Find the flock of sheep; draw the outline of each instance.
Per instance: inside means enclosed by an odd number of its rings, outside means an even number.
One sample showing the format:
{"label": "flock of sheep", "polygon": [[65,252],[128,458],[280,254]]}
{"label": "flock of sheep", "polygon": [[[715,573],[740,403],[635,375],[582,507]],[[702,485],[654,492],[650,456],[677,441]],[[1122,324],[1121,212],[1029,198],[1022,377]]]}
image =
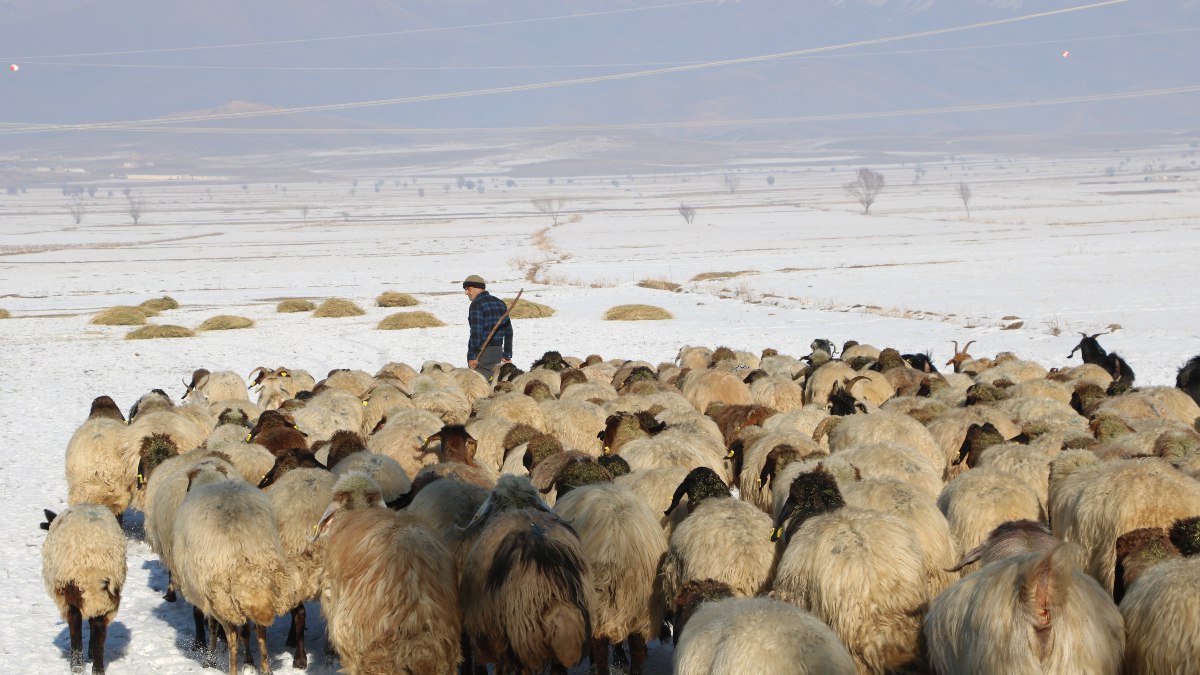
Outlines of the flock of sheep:
{"label": "flock of sheep", "polygon": [[111,398],[99,395],[65,450],[69,509],[49,517],[43,555],[44,582],[69,627],[71,670],[83,672],[83,620],[87,619],[92,673],[103,673],[105,629],[118,610],[127,567],[122,517],[129,507],[144,512],[145,540],[171,576],[166,599],[193,605],[197,648],[212,667],[224,639],[231,674],[256,641],[260,673],[272,670],[265,628],[290,613],[294,668],[307,667],[305,601],[318,600],[327,626],[325,659],[352,674],[496,673],[561,673],[588,657],[594,673],[609,673],[610,661],[641,674],[651,639],[675,640],[674,671],[680,674],[889,673],[1184,673],[1200,664],[1200,357],[1180,371],[1178,386],[1136,388],[1128,364],[1084,335],[1082,365],[1050,369],[1008,353],[980,359],[957,347],[941,373],[927,355],[817,339],[806,357],[685,346],[672,364],[543,355],[527,372],[506,364],[491,384],[474,372],[442,363],[387,364],[377,373],[336,369],[319,381],[301,370],[258,367],[247,381],[235,372],[196,370],[178,403],[158,388],[142,396],[125,415]]}

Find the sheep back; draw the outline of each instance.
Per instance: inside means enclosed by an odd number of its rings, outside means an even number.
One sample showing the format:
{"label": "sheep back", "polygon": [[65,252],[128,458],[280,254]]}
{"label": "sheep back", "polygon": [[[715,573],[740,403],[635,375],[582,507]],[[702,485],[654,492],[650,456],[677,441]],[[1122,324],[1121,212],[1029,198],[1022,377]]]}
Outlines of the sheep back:
{"label": "sheep back", "polygon": [[133,498],[138,457],[136,451],[128,454],[123,447],[123,436],[127,425],[122,421],[106,417],[93,417],[85,421],[73,434],[67,445],[65,456],[65,470],[68,489],[68,505],[87,503],[100,504],[110,509],[115,516],[123,513]]}
{"label": "sheep back", "polygon": [[730,498],[709,498],[699,503],[695,510],[676,526],[669,539],[668,551],[663,563],[664,591],[668,599],[673,599],[687,581],[710,579],[725,582],[738,597],[756,596],[766,590],[774,571],[776,555],[775,544],[770,540],[772,524],[769,516],[751,504]]}
{"label": "sheep back", "polygon": [[810,612],[831,627],[848,649],[861,673],[882,674],[887,668],[907,664],[916,658],[922,610],[929,599],[923,555],[915,535],[904,521],[889,514],[843,506],[836,511],[807,519],[793,535],[781,558],[771,593],[772,597],[792,603]]}
{"label": "sheep back", "polygon": [[321,599],[331,643],[336,647],[346,670],[352,673],[450,673],[461,659],[461,626],[454,560],[440,538],[419,517],[382,508],[369,508],[341,513],[329,527],[325,558],[328,596]]}
{"label": "sheep back", "polygon": [[1164,561],[1153,567],[1135,581],[1122,600],[1119,608],[1125,624],[1126,646],[1124,657],[1125,672],[1149,675],[1168,675],[1185,672],[1195,667],[1196,655],[1200,653],[1200,633],[1196,626],[1197,611],[1200,606],[1200,557]]}
{"label": "sheep back", "polygon": [[292,590],[284,553],[270,497],[238,479],[193,487],[176,512],[173,536],[176,579],[184,597],[205,614],[227,624],[238,626],[250,620],[261,626],[269,626],[276,616],[291,609]]}
{"label": "sheep back", "polygon": [[541,670],[548,662],[571,667],[582,659],[586,642],[591,635],[590,609],[594,604],[592,585],[584,551],[578,538],[571,529],[551,514],[526,508],[494,514],[479,534],[467,556],[462,582],[464,605],[463,623],[478,659],[518,670]]}
{"label": "sheep back", "polygon": [[559,498],[554,510],[575,529],[583,546],[591,575],[596,601],[592,608],[592,638],[605,638],[616,645],[635,632],[648,641],[655,636],[662,619],[664,603],[658,577],[658,571],[667,548],[667,539],[654,513],[642,499],[626,488],[610,484],[603,484],[574,489]]}
{"label": "sheep back", "polygon": [[76,504],[54,517],[42,547],[42,572],[45,588],[55,603],[62,618],[66,620],[69,607],[77,607],[83,620],[104,616],[110,618],[117,612],[126,575],[126,541],[122,530],[115,517],[107,507],[94,504]]}
{"label": "sheep back", "polygon": [[936,672],[993,675],[1012,673],[1037,673],[1117,675],[1126,640],[1121,615],[1103,588],[1076,566],[1069,546],[1060,546],[1047,553],[1023,555],[991,563],[961,579],[934,600],[924,622],[930,662]]}
{"label": "sheep back", "polygon": [[793,605],[770,598],[731,598],[703,603],[686,624],[674,653],[674,674],[679,675],[775,675],[779,673],[798,675],[856,675],[857,671],[852,657],[833,631],[816,617]]}
{"label": "sheep back", "polygon": [[310,538],[329,503],[336,476],[328,470],[311,468],[299,468],[289,471],[264,490],[270,499],[276,515],[276,522],[292,581],[292,587],[295,595],[294,604],[316,597],[320,589],[320,574],[323,564],[323,548],[310,544]]}

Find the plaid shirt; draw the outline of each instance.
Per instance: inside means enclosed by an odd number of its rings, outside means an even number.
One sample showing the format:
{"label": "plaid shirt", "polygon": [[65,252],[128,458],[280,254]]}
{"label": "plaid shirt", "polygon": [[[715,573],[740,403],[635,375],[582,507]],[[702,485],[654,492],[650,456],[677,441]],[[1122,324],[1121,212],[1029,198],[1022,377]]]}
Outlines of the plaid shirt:
{"label": "plaid shirt", "polygon": [[[483,290],[471,303],[469,311],[470,338],[468,344],[468,360],[474,360],[478,357],[484,341],[490,331],[507,311],[507,306],[503,301]],[[510,319],[506,316],[490,341],[489,345],[502,345],[502,358],[512,359],[512,348],[513,332]]]}

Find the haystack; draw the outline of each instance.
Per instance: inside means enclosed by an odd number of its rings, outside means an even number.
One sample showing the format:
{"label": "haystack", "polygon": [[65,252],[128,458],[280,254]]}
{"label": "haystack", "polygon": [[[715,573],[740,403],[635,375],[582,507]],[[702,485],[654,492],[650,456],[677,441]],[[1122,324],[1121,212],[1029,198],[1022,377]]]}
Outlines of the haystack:
{"label": "haystack", "polygon": [[504,301],[506,305],[512,309],[509,314],[509,318],[516,319],[547,318],[551,316],[555,313],[554,309],[547,305],[537,303],[522,299],[513,307],[514,298],[506,298]]}
{"label": "haystack", "polygon": [[673,318],[672,314],[663,308],[642,304],[628,304],[613,307],[606,311],[603,318],[610,321],[668,320]]}
{"label": "haystack", "polygon": [[387,316],[376,327],[381,330],[398,330],[416,328],[440,327],[446,325],[435,316],[428,312],[420,311],[412,311],[408,312],[400,312]]}
{"label": "haystack", "polygon": [[323,318],[337,318],[363,315],[367,313],[352,301],[340,298],[329,298],[322,302],[315,311],[313,316]]}
{"label": "haystack", "polygon": [[134,330],[127,334],[125,338],[130,340],[139,339],[179,338],[196,336],[193,331],[185,327],[174,325],[155,325],[151,324]]}
{"label": "haystack", "polygon": [[254,321],[248,318],[234,315],[218,315],[208,318],[198,326],[197,330],[203,331],[216,330],[228,330],[248,328],[254,326]]}
{"label": "haystack", "polygon": [[405,293],[388,291],[381,294],[376,300],[376,305],[380,307],[409,307],[419,304],[417,300],[411,295]]}
{"label": "haystack", "polygon": [[282,313],[291,313],[306,312],[315,310],[316,306],[312,301],[302,298],[287,298],[280,301],[276,307],[276,311]]}
{"label": "haystack", "polygon": [[97,325],[142,325],[146,323],[147,314],[141,307],[125,306],[116,306],[103,311],[93,316],[90,323]]}

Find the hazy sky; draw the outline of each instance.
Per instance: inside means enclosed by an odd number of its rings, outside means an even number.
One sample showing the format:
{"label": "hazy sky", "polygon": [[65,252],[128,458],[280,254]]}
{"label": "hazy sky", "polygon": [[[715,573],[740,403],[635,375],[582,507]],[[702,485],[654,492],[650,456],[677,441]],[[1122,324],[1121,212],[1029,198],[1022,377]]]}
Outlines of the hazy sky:
{"label": "hazy sky", "polygon": [[978,131],[1076,133],[1194,128],[1200,89],[1200,13],[1195,0],[1040,1],[1004,0],[563,0],[0,0],[0,62],[20,66],[0,76],[0,125],[49,125],[132,122],[213,109],[237,101],[305,113],[264,117],[243,106],[236,121],[191,116],[171,128],[217,124],[256,128],[322,129],[327,136],[368,124],[419,134],[448,129],[573,127],[655,131],[729,137],[816,134],[847,130],[935,133]]}

